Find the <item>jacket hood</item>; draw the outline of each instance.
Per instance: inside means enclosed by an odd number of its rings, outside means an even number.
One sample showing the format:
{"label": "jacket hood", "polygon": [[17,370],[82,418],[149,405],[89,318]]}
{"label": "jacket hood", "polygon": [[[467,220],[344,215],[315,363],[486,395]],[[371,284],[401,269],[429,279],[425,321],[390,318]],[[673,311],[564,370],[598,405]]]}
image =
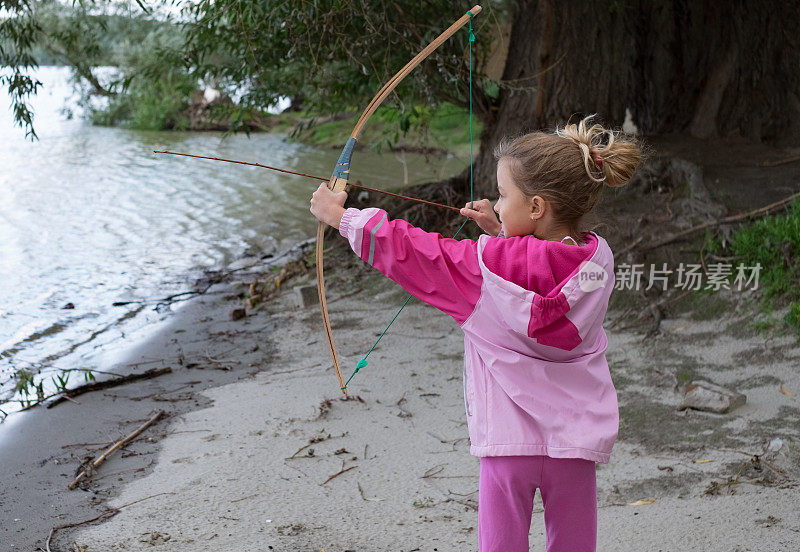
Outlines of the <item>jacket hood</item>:
{"label": "jacket hood", "polygon": [[604,334],[602,326],[611,292],[614,287],[614,263],[613,254],[605,239],[593,232],[588,232],[586,245],[580,246],[543,241],[531,236],[504,239],[534,239],[527,251],[534,251],[536,264],[548,263],[548,266],[533,267],[537,272],[555,275],[555,286],[543,293],[523,287],[489,270],[484,262],[483,251],[490,236],[481,236],[478,241],[478,256],[484,281],[481,300],[494,301],[504,322],[517,337],[518,342],[513,344],[529,355],[543,359],[563,361],[595,350]]}

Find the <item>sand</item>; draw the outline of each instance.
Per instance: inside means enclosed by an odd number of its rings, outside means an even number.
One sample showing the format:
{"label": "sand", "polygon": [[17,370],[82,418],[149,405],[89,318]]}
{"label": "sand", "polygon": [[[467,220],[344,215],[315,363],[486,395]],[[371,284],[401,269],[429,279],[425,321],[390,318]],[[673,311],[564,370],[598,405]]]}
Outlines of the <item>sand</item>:
{"label": "sand", "polygon": [[[451,318],[414,299],[350,385],[350,400],[343,401],[330,362],[317,306],[298,308],[291,288],[235,323],[227,315],[240,300],[223,300],[241,289],[226,282],[182,308],[161,335],[136,353],[142,357],[170,359],[176,380],[132,385],[39,413],[39,427],[58,416],[40,443],[20,448],[15,467],[5,464],[3,504],[9,504],[11,483],[23,499],[19,506],[4,506],[4,529],[2,550],[30,550],[43,544],[50,526],[91,518],[105,509],[137,501],[105,521],[57,532],[52,550],[66,550],[74,542],[88,551],[415,551],[477,550],[478,459],[469,455],[461,381],[463,346],[461,330]],[[776,551],[800,549],[800,408],[800,347],[793,336],[761,337],[746,326],[752,315],[725,309],[703,321],[684,313],[662,321],[660,336],[643,341],[642,334],[613,325],[617,312],[607,315],[608,356],[621,407],[621,429],[609,464],[598,464],[598,551]],[[358,280],[332,279],[329,294],[334,333],[347,376],[406,297],[400,289],[362,265]],[[130,456],[112,456],[86,486],[91,492],[65,490],[83,453],[102,449],[60,449],[66,443],[109,441],[133,430],[140,422],[117,426],[113,422],[141,420],[162,406],[172,414],[129,447]],[[725,415],[677,409],[683,395],[678,383],[689,374],[746,393],[747,405]],[[544,513],[537,492],[531,530],[531,550],[545,550]],[[155,389],[172,390],[181,384],[185,401],[131,400]],[[28,420],[18,423],[18,440],[33,427]],[[185,368],[194,353],[200,366]],[[293,283],[309,284],[310,274]],[[796,395],[780,393],[780,383]]]}

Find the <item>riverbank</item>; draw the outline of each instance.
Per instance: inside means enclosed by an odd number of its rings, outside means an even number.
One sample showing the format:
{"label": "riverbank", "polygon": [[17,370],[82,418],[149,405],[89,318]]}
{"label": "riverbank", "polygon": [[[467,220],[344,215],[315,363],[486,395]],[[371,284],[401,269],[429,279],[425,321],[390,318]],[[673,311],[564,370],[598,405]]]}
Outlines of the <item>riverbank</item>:
{"label": "riverbank", "polygon": [[188,301],[166,304],[170,313],[153,337],[127,351],[118,363],[104,367],[105,371],[123,376],[168,367],[170,372],[156,377],[81,395],[48,408],[42,404],[29,411],[11,414],[0,427],[0,462],[2,477],[0,488],[0,540],[2,550],[30,550],[42,545],[51,527],[96,515],[106,501],[117,494],[122,486],[149,472],[167,434],[168,420],[150,428],[143,436],[112,455],[108,463],[101,467],[89,486],[70,491],[66,487],[77,475],[82,465],[134,430],[154,411],[164,409],[169,421],[192,410],[209,406],[211,402],[199,394],[201,390],[239,380],[257,372],[272,361],[273,349],[271,332],[260,332],[244,350],[239,349],[234,336],[247,334],[247,321],[231,321],[230,309],[241,307],[242,290],[237,278],[249,278],[248,273],[277,275],[271,267],[295,261],[313,250],[312,242],[307,240],[281,254],[260,259],[252,257],[238,260],[222,273],[212,273],[195,285],[203,292]]}
{"label": "riverbank", "polygon": [[[0,449],[3,471],[1,541],[15,551],[43,547],[51,528],[92,519],[114,507],[122,508],[112,518],[56,531],[50,549],[67,550],[74,542],[88,550],[408,550],[460,550],[476,548],[477,460],[469,455],[460,378],[463,347],[460,331],[451,318],[413,300],[350,384],[352,400],[342,401],[330,363],[317,305],[298,308],[294,286],[313,285],[313,272],[300,270],[271,300],[232,321],[231,310],[243,308],[252,280],[276,275],[255,265],[213,286],[175,313],[171,322],[126,360],[132,370],[171,366],[172,374],[84,396],[49,409],[35,409],[10,428]],[[671,288],[663,298],[664,316],[643,317],[653,293],[615,292],[605,325],[609,341],[607,356],[620,403],[620,433],[609,464],[598,465],[599,550],[795,550],[800,542],[797,483],[800,479],[800,440],[797,377],[800,349],[796,336],[772,326],[754,332],[753,321],[761,317],[753,291],[675,294]],[[405,293],[357,260],[338,237],[329,239],[325,268],[332,321],[346,376],[405,299]],[[663,180],[637,182],[629,194],[615,196],[602,207],[607,229],[597,230],[620,253],[638,236],[678,230],[674,225],[693,223],[679,209],[698,207],[698,190],[682,190]],[[746,395],[746,404],[723,414],[680,408],[686,383],[703,379]],[[95,457],[162,407],[169,415],[110,458],[76,491],[65,490],[85,459]],[[704,241],[700,238],[680,247],[641,255],[620,254],[618,261],[688,260]],[[729,211],[753,207],[751,188],[720,185]],[[537,495],[531,532],[534,549],[545,549],[542,501]],[[704,166],[706,178],[725,181],[728,162],[709,154],[718,163]],[[763,204],[793,191],[774,186],[759,192]],[[776,174],[752,170],[751,187]],[[662,218],[653,208],[663,200],[673,219]],[[680,141],[688,159],[696,144]]]}
{"label": "riverbank", "polygon": [[[3,540],[13,551],[43,546],[51,527],[90,519],[109,508],[130,504],[102,523],[57,531],[50,549],[66,550],[75,542],[89,551],[210,549],[215,550],[460,550],[476,548],[477,460],[469,455],[459,369],[463,345],[457,325],[448,316],[413,300],[350,385],[351,399],[343,402],[329,360],[317,305],[299,309],[293,285],[310,285],[314,273],[298,275],[271,300],[238,321],[231,320],[231,309],[241,307],[247,277],[218,284],[177,312],[168,328],[130,357],[142,367],[173,366],[172,375],[80,397],[79,401],[36,412],[9,435],[15,450],[3,445],[2,463],[11,483],[3,485]],[[620,434],[609,464],[598,466],[599,550],[779,550],[793,550],[800,541],[798,407],[796,397],[779,392],[796,381],[800,346],[791,336],[762,338],[749,331],[747,300],[732,293],[716,297],[730,306],[708,321],[689,310],[662,322],[660,336],[644,340],[640,330],[618,330],[618,310],[607,315],[608,359],[620,402]],[[346,372],[363,353],[404,299],[404,292],[337,247],[327,266],[331,320]],[[678,385],[686,373],[746,393],[748,403],[725,415],[677,408],[684,395]],[[107,460],[81,490],[65,490],[83,459],[95,456],[161,407],[170,415]],[[533,547],[544,549],[542,501],[537,494],[532,525]]]}
{"label": "riverbank", "polygon": [[[313,234],[317,225],[308,211],[308,199],[318,184],[314,180],[249,166],[152,153],[163,150],[263,163],[313,174],[329,174],[340,151],[288,141],[281,133],[225,134],[218,132],[151,132],[93,126],[77,115],[67,120],[60,111],[73,93],[68,68],[41,67],[33,75],[50,91],[33,99],[39,128],[39,142],[27,143],[21,130],[13,126],[11,114],[0,118],[0,156],[2,160],[0,220],[0,333],[0,434],[5,416],[58,391],[66,378],[71,388],[96,371],[105,371],[137,341],[145,339],[162,318],[161,309],[155,310],[157,299],[188,291],[194,278],[206,271],[224,267],[243,254],[273,254]],[[465,159],[405,154],[380,156],[367,148],[358,153],[358,179],[375,188],[394,188],[406,181],[413,184],[462,172]]]}
{"label": "riverbank", "polygon": [[[427,155],[453,155],[468,159],[470,151],[470,115],[469,110],[446,103],[435,109],[419,106],[413,107],[409,113],[403,115],[412,125],[404,133],[397,130],[401,114],[394,106],[380,106],[362,132],[357,148],[373,145],[378,151],[385,150],[397,152],[421,153]],[[297,112],[287,111],[269,116],[267,124],[263,125],[263,130],[285,134],[291,139],[313,147],[340,149],[362,113],[358,110],[322,116],[302,111]],[[483,124],[476,115],[472,118],[473,145],[477,149]]]}

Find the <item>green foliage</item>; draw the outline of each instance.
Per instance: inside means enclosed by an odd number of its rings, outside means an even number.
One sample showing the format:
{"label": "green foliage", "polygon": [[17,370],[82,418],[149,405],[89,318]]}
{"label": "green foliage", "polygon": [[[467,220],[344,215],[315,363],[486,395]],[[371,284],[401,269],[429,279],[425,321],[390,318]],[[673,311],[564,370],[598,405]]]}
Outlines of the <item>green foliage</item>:
{"label": "green foliage", "polygon": [[414,508],[429,508],[435,506],[435,500],[431,497],[425,497],[420,500],[414,500],[412,504]]}
{"label": "green foliage", "polygon": [[15,123],[25,128],[27,138],[33,140],[37,139],[33,124],[33,114],[27,104],[27,100],[31,95],[35,95],[42,83],[27,74],[30,68],[36,67],[37,63],[30,52],[40,27],[34,16],[32,0],[2,0],[0,4],[0,9],[5,9],[13,15],[0,20],[0,85],[6,86],[10,95]]}
{"label": "green foliage", "polygon": [[737,230],[732,236],[730,248],[736,258],[749,265],[760,263],[762,267],[759,286],[765,299],[770,300],[781,296],[792,300],[800,299],[800,200],[796,200],[788,208],[785,214],[767,216]]}
{"label": "green foliage", "polygon": [[[469,148],[469,110],[445,102],[439,107],[414,106],[404,112],[392,105],[379,107],[362,135],[361,142],[368,144],[381,152],[383,147],[393,148],[429,145],[449,150]],[[359,113],[355,112],[348,118],[317,124],[312,117],[307,123],[295,126],[290,136],[303,142],[325,147],[342,146],[344,140],[357,120]],[[473,116],[473,135],[479,135],[483,127],[477,117]],[[285,113],[278,116],[279,120],[283,119],[294,120],[299,115],[294,113]]]}
{"label": "green foliage", "polygon": [[[741,227],[732,234],[729,249],[738,261],[749,267],[760,263],[759,286],[762,310],[768,313],[772,311],[777,301],[789,302],[789,311],[782,321],[796,329],[800,339],[800,200],[796,200],[787,207],[786,213],[769,216],[754,220],[749,224]],[[713,252],[723,251],[720,241],[717,239],[709,240],[708,249]]]}
{"label": "green foliage", "polygon": [[163,66],[164,70],[157,79],[131,77],[124,92],[113,97],[105,108],[92,110],[91,119],[94,124],[112,126],[121,126],[142,130],[182,129],[186,127],[187,122],[183,113],[188,105],[191,94],[196,87],[194,79],[185,72]]}
{"label": "green foliage", "polygon": [[[448,0],[399,0],[388,3],[354,3],[347,0],[289,0],[281,2],[258,0],[183,1],[180,21],[157,8],[177,5],[175,0],[155,0],[150,11],[142,2],[121,4],[107,0],[78,0],[67,4],[54,0],[0,0],[11,16],[0,22],[0,83],[8,86],[18,124],[25,126],[32,140],[36,137],[26,101],[42,85],[26,74],[41,61],[69,64],[82,88],[85,106],[93,105],[88,98],[99,95],[110,98],[107,108],[90,112],[94,122],[141,128],[182,128],[181,114],[196,83],[210,82],[230,97],[240,97],[239,105],[221,106],[218,115],[230,121],[232,129],[247,128],[246,122],[286,96],[307,111],[323,114],[360,109],[386,81],[465,12],[469,4],[458,6]],[[466,26],[439,47],[402,82],[387,101],[397,110],[396,118],[383,124],[395,126],[396,137],[388,136],[389,144],[415,127],[424,132],[432,111],[445,104],[465,108],[469,97],[469,64],[468,31]],[[473,92],[478,118],[488,118],[499,94],[499,86],[474,69],[483,66],[498,22],[512,5],[506,0],[487,0],[473,25],[477,41],[473,45]],[[97,65],[117,66],[118,72],[110,80],[98,78]]]}
{"label": "green foliage", "polygon": [[800,301],[792,301],[789,306],[789,310],[785,316],[784,321],[796,330],[798,339],[800,340]]}
{"label": "green foliage", "polygon": [[[322,0],[312,3],[296,0],[278,3],[259,0],[219,0],[199,2],[186,8],[183,15],[194,22],[187,26],[186,60],[200,80],[217,79],[229,93],[243,85],[242,107],[264,109],[283,96],[303,99],[303,108],[319,114],[355,110],[366,104],[386,81],[466,11],[446,1],[421,2],[406,0],[388,3],[355,3],[345,0]],[[389,100],[398,110],[396,123],[399,132],[405,132],[414,125],[424,125],[425,119],[417,106],[436,107],[446,102],[462,107],[468,105],[468,77],[469,65],[468,32],[465,26],[441,46],[407,78],[403,80]],[[491,2],[484,5],[485,10],[474,22],[478,42],[473,45],[473,67],[480,67],[489,48],[491,33],[481,31],[491,20]],[[475,73],[474,95],[480,96],[482,75]]]}
{"label": "green foliage", "polygon": [[[0,82],[8,85],[14,101],[17,124],[25,125],[31,139],[36,139],[31,115],[25,101],[41,84],[25,78],[23,68],[36,66],[40,61],[70,66],[81,94],[81,103],[96,124],[119,125],[142,129],[182,128],[185,124],[181,114],[186,107],[197,82],[190,74],[180,53],[184,43],[184,34],[177,24],[152,18],[144,4],[137,7],[124,6],[101,0],[87,0],[66,4],[51,0],[34,1],[24,0],[7,7],[13,15],[0,23],[0,62],[16,72],[11,75],[0,75]],[[97,66],[113,66],[118,68],[111,78],[101,78]],[[96,96],[108,97],[107,106],[98,109],[91,99]]]}
{"label": "green foliage", "polygon": [[[183,114],[197,83],[189,74],[179,53],[183,43],[183,34],[178,26],[165,21],[155,21],[138,12],[125,14],[91,14],[84,10],[67,8],[57,4],[40,17],[44,30],[40,43],[46,50],[62,59],[72,67],[77,81],[81,84],[81,103],[94,124],[126,127],[144,130],[181,129],[187,125]],[[97,65],[112,65],[116,67],[115,75],[107,82],[102,82],[96,71]],[[109,100],[101,108],[91,99],[96,95],[106,96]]]}
{"label": "green foliage", "polygon": [[[46,395],[45,388],[46,378],[42,377],[36,378],[39,373],[23,368],[19,368],[14,375],[15,381],[14,393],[18,398],[12,402],[18,402],[23,409],[28,409],[67,390],[67,385],[72,372],[82,372],[87,383],[96,379],[92,370],[78,368],[74,369],[63,369],[50,377],[50,382],[54,391]],[[8,415],[6,411],[0,409],[4,417]]]}

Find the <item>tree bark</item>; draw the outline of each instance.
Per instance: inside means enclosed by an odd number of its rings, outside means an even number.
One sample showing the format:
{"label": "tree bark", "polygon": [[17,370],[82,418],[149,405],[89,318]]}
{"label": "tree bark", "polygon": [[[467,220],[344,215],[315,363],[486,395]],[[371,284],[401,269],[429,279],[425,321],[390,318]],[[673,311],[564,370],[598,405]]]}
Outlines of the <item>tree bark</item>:
{"label": "tree bark", "polygon": [[744,0],[725,2],[682,0],[641,0],[585,2],[574,0],[521,0],[516,4],[500,93],[491,116],[486,118],[475,168],[478,196],[495,197],[496,177],[492,149],[503,136],[546,129],[596,112],[605,123],[619,129],[628,117],[644,135],[684,132],[702,138],[736,138],[782,146],[800,144],[800,32],[800,1],[748,2]]}

